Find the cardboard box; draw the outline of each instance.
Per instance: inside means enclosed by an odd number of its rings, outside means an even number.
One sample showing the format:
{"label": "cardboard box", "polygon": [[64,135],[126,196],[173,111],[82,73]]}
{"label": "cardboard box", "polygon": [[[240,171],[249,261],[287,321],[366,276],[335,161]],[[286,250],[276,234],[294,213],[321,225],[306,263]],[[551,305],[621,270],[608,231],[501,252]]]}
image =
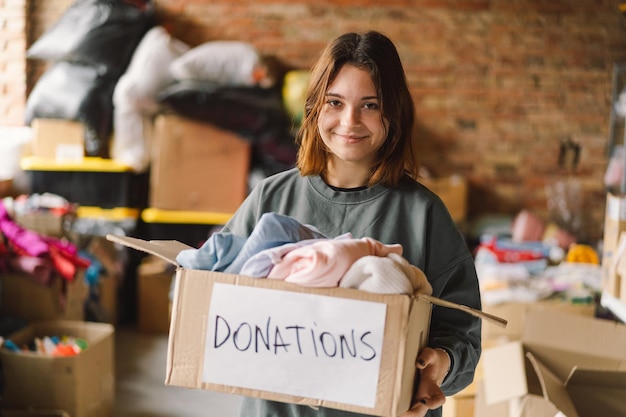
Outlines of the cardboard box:
{"label": "cardboard box", "polygon": [[607,320],[596,319],[554,311],[529,310],[522,340],[503,344],[484,350],[482,358],[485,403],[489,405],[508,402],[511,409],[515,404],[520,414],[510,414],[511,416],[538,417],[555,417],[554,407],[569,417],[622,416],[626,414],[626,340],[626,326]]}
{"label": "cardboard box", "polygon": [[138,328],[140,332],[155,333],[168,333],[170,322],[169,295],[173,278],[176,270],[172,264],[158,257],[150,255],[143,259],[138,269]]}
{"label": "cardboard box", "polygon": [[62,277],[55,274],[49,284],[45,285],[34,281],[30,276],[20,273],[12,273],[0,274],[0,314],[13,317],[18,317],[28,321],[53,320],[83,320],[85,316],[85,302],[88,296],[88,288],[83,279],[84,270],[78,270],[72,282],[65,281]]}
{"label": "cardboard box", "polygon": [[589,317],[594,317],[596,308],[595,304],[591,303],[575,303],[559,300],[552,300],[549,299],[532,302],[509,302],[493,305],[483,303],[483,311],[507,320],[507,326],[504,328],[493,326],[483,326],[482,331],[482,341],[487,342],[498,339],[505,340],[519,340],[522,336],[526,320],[530,310],[551,311],[557,311]]}
{"label": "cardboard box", "polygon": [[62,237],[66,237],[67,233],[65,229],[68,224],[72,221],[75,216],[74,214],[70,213],[64,215],[58,214],[52,211],[48,212],[44,211],[34,211],[32,212],[15,214],[15,221],[21,226],[42,235],[60,238]]}
{"label": "cardboard box", "polygon": [[100,275],[97,284],[89,288],[90,294],[88,300],[85,304],[85,320],[112,324],[114,325],[118,323],[118,292],[121,282],[119,277],[105,272]]}
{"label": "cardboard box", "polygon": [[[411,402],[417,353],[427,343],[432,304],[455,308],[488,320],[502,321],[469,308],[427,296],[385,295],[344,288],[313,288],[288,283],[281,280],[261,279],[215,272],[177,268],[171,323],[169,333],[166,384],[249,396],[284,402],[327,407],[361,413],[394,417],[407,410]],[[146,241],[129,237],[107,235],[109,239],[160,257],[174,264],[179,250],[191,248],[177,241]]]}
{"label": "cardboard box", "polygon": [[621,278],[616,272],[616,264],[615,253],[618,247],[620,234],[626,230],[626,196],[620,196],[609,193],[607,195],[603,243],[602,256],[602,289],[613,297],[620,298],[621,288],[622,287]]}
{"label": "cardboard box", "polygon": [[467,181],[464,177],[457,175],[453,175],[445,178],[426,178],[418,180],[441,198],[445,204],[455,222],[461,222],[465,220],[467,215],[468,189]]}
{"label": "cardboard box", "polygon": [[467,394],[456,394],[456,395],[446,398],[446,401],[442,409],[442,417],[473,417],[475,408],[475,396]]}
{"label": "cardboard box", "polygon": [[114,328],[111,324],[74,321],[43,321],[33,323],[8,337],[19,346],[32,342],[35,337],[63,335],[85,339],[89,346],[79,354],[71,357],[56,357],[40,355],[33,352],[22,352],[16,353],[6,350],[0,351],[4,384],[2,408],[11,409],[51,409],[64,410],[73,417],[112,417],[114,401]]}
{"label": "cardboard box", "polygon": [[90,298],[87,310],[87,314],[91,313],[94,317],[89,319],[95,321],[113,324],[117,324],[119,312],[118,299],[118,293],[123,282],[127,260],[126,255],[127,248],[119,246],[118,247],[103,236],[89,236],[81,235],[77,240],[82,240],[81,244],[85,249],[101,266],[99,279],[96,286],[90,288]]}
{"label": "cardboard box", "polygon": [[155,122],[155,141],[151,169],[149,206],[165,210],[177,210],[233,213],[247,196],[247,184],[250,161],[250,143],[236,134],[209,124],[170,114],[158,116]]}
{"label": "cardboard box", "polygon": [[613,298],[626,304],[626,231],[621,231],[618,242],[611,254],[612,259],[608,268],[608,274],[605,286],[603,282],[603,291]]}
{"label": "cardboard box", "polygon": [[37,118],[32,121],[31,126],[33,131],[32,152],[34,156],[63,162],[68,161],[79,161],[83,159],[85,151],[85,128],[82,122],[60,119]]}

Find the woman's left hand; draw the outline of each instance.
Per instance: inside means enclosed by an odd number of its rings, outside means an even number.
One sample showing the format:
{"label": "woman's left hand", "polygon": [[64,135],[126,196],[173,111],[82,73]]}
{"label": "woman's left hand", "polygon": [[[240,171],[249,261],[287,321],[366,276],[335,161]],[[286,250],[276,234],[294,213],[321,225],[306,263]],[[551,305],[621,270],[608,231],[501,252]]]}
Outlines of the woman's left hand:
{"label": "woman's left hand", "polygon": [[450,358],[444,350],[425,347],[417,358],[416,367],[420,373],[419,384],[416,391],[415,400],[410,409],[399,417],[421,417],[425,416],[429,409],[436,409],[440,407],[445,403],[446,399],[440,387],[447,374],[450,364]]}

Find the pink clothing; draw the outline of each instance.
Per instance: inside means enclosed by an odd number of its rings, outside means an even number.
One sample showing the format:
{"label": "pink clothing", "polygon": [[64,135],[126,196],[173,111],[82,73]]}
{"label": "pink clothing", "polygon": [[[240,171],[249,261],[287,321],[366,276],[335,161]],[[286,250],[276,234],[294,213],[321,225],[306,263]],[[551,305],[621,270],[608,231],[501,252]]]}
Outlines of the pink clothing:
{"label": "pink clothing", "polygon": [[391,253],[402,255],[403,248],[400,244],[388,245],[368,237],[359,239],[322,240],[306,246],[295,249],[286,254],[270,271],[268,278],[277,279],[282,279],[286,281],[312,287],[336,287],[345,273],[356,260],[364,256],[386,256]]}

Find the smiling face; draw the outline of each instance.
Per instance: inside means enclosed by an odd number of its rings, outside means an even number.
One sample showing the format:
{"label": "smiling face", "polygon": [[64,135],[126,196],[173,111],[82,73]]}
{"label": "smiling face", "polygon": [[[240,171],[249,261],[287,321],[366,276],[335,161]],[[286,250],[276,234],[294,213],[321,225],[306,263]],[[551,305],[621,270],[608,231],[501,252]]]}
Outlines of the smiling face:
{"label": "smiling face", "polygon": [[369,72],[348,64],[342,67],[326,92],[325,97],[325,102],[318,120],[318,129],[321,137],[329,153],[327,176],[326,180],[329,184],[340,187],[356,187],[366,184],[375,161],[377,152],[383,144],[387,136],[388,128],[382,117],[380,100]]}

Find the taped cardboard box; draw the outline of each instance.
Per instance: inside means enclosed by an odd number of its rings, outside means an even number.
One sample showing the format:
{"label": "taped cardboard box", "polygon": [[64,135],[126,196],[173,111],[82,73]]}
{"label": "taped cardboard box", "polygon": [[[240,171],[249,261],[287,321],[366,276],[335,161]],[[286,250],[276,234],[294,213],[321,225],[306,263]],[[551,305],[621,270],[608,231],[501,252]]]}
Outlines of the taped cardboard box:
{"label": "taped cardboard box", "polygon": [[[554,409],[558,410],[568,417],[626,416],[626,348],[626,326],[615,322],[554,311],[529,310],[522,340],[508,343],[485,349],[482,357],[484,392],[484,401],[487,406],[501,406],[507,402],[510,416],[535,417],[555,417]],[[495,415],[484,412],[483,417]]]}
{"label": "taped cardboard box", "polygon": [[[165,384],[209,390],[284,402],[320,406],[373,415],[397,416],[408,409],[411,402],[417,353],[427,343],[432,304],[458,309],[504,325],[503,321],[466,307],[427,296],[385,295],[344,288],[313,288],[287,283],[281,280],[260,279],[208,271],[178,268],[176,272],[174,296],[169,334]],[[179,251],[191,247],[176,241],[146,241],[129,237],[107,235],[108,239],[160,257],[174,264]]]}
{"label": "taped cardboard box", "polygon": [[0,351],[4,385],[2,403],[2,409],[50,409],[63,410],[73,417],[109,417],[113,416],[114,396],[114,328],[111,324],[61,320],[33,322],[23,329],[9,336],[9,339],[19,346],[31,343],[35,337],[54,336],[67,336],[85,339],[89,346],[74,357],[56,357],[29,352]]}

